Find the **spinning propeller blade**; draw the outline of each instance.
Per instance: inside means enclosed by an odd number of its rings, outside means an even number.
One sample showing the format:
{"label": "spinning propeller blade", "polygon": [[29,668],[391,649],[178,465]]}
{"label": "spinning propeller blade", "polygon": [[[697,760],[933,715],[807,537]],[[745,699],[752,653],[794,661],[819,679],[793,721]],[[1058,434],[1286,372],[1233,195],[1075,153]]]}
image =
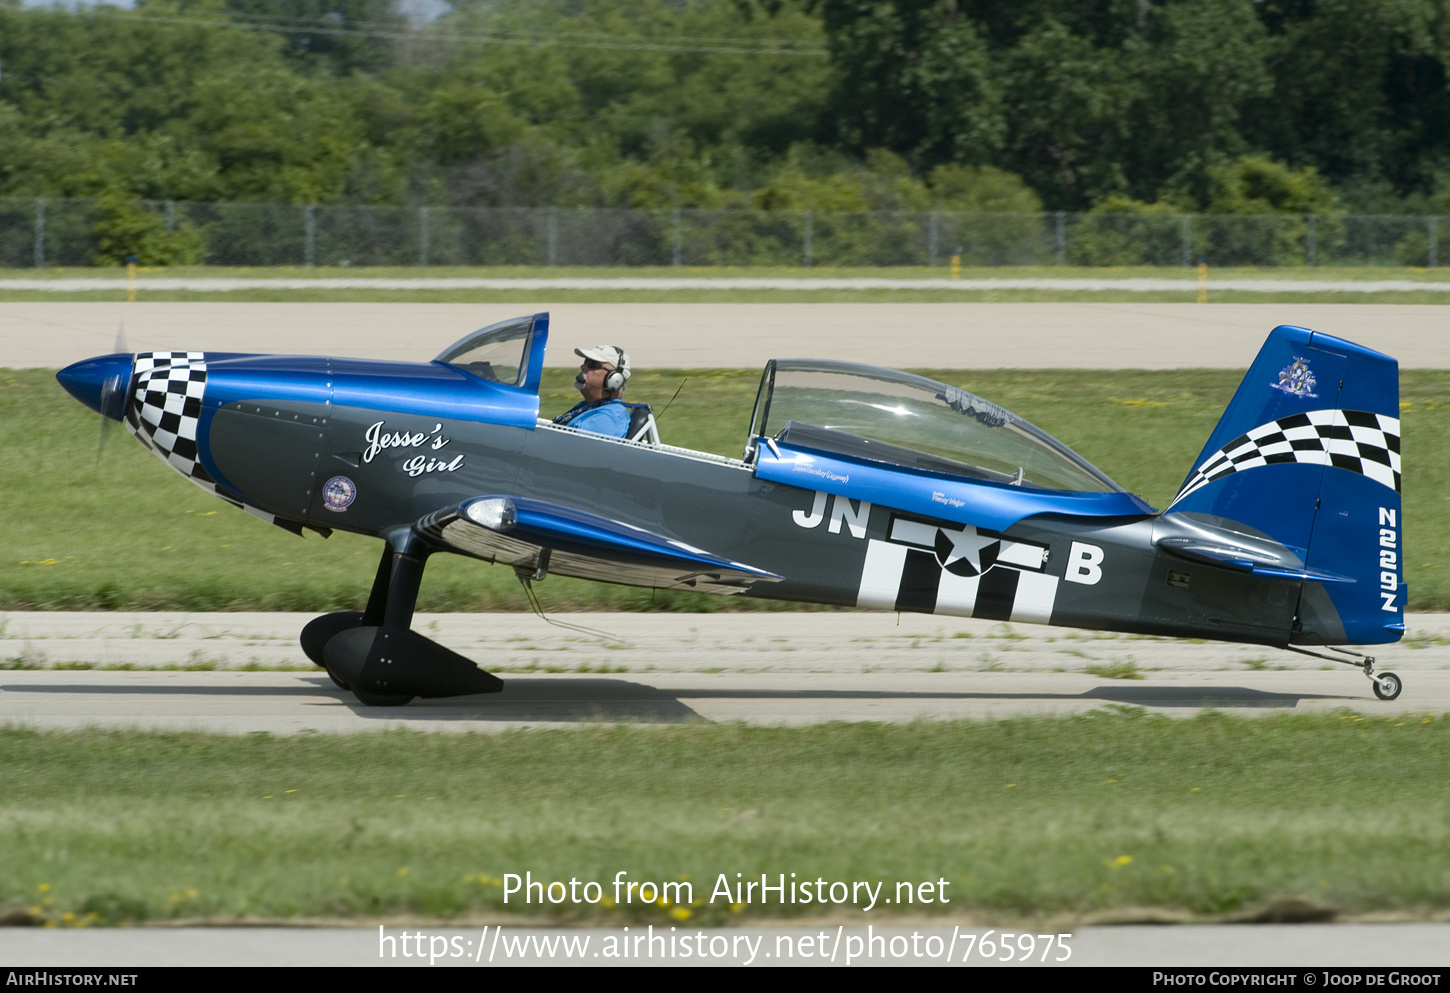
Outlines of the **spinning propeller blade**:
{"label": "spinning propeller blade", "polygon": [[[100,389],[100,407],[102,415],[97,452],[97,466],[113,423],[112,411],[118,414],[123,413],[127,383],[122,375],[116,374],[105,379]],[[112,352],[121,353],[129,352],[124,332],[124,318],[121,318]]]}

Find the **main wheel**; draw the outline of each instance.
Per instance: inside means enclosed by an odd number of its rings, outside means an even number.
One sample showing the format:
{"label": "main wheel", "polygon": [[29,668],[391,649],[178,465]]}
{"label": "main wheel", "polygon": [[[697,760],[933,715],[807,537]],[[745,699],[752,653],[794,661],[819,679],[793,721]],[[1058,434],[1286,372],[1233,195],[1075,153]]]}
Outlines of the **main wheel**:
{"label": "main wheel", "polygon": [[1372,678],[1373,688],[1375,694],[1379,699],[1388,701],[1395,700],[1400,694],[1402,690],[1402,680],[1393,672],[1383,672]]}
{"label": "main wheel", "polygon": [[338,677],[331,669],[326,669],[327,673],[332,682],[341,689],[346,690],[350,690],[351,688],[348,683]]}
{"label": "main wheel", "polygon": [[406,705],[414,699],[416,695],[392,694],[376,694],[356,688],[351,688],[354,694],[361,703],[367,706],[382,707],[393,707]]}
{"label": "main wheel", "polygon": [[302,630],[299,641],[306,656],[318,666],[325,667],[324,651],[327,641],[339,633],[361,625],[364,615],[358,611],[342,611],[319,616],[310,621]]}

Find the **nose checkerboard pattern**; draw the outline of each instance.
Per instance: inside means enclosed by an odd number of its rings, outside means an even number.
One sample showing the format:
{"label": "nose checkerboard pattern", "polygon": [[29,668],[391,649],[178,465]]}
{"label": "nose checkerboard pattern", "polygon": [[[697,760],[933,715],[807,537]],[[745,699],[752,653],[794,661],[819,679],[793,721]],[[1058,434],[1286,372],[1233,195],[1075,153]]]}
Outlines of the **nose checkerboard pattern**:
{"label": "nose checkerboard pattern", "polygon": [[132,401],[126,412],[126,424],[136,438],[170,466],[207,491],[263,520],[299,534],[301,525],[253,506],[220,488],[200,460],[198,433],[208,374],[205,353],[196,351],[138,352],[133,371]]}
{"label": "nose checkerboard pattern", "polygon": [[135,356],[133,401],[127,412],[127,423],[138,439],[175,469],[187,477],[207,482],[212,481],[199,461],[197,434],[207,377],[207,367],[203,352],[144,352]]}

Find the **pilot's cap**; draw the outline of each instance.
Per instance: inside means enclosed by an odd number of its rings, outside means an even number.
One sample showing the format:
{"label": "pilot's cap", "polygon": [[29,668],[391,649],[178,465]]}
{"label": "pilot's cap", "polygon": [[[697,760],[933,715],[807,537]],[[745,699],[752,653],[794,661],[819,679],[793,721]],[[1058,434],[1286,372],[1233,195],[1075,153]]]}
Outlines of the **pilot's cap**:
{"label": "pilot's cap", "polygon": [[616,346],[606,345],[601,345],[585,349],[575,348],[576,354],[584,358],[611,365],[616,369],[627,373],[628,367],[628,358],[625,352]]}

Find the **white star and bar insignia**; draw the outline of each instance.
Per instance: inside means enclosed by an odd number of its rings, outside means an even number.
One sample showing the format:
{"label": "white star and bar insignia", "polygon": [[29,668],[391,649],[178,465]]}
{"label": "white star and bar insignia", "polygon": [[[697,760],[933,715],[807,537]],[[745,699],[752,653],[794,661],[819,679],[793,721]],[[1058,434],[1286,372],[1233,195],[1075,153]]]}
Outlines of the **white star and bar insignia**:
{"label": "white star and bar insignia", "polygon": [[968,527],[895,516],[890,525],[889,540],[870,539],[858,594],[858,607],[983,617],[990,619],[1049,622],[1059,579],[1043,572],[1049,548]]}

